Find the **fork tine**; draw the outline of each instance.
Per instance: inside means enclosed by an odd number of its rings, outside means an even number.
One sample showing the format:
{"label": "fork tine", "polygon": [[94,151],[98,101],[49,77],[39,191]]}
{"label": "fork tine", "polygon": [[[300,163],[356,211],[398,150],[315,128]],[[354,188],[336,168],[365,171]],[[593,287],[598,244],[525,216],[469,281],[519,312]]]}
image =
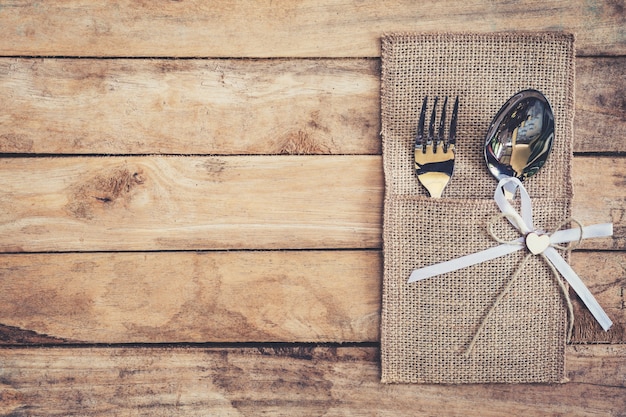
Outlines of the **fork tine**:
{"label": "fork tine", "polygon": [[[447,95],[444,99],[444,102],[442,108],[440,119],[437,136],[433,143],[433,149],[435,153],[438,145],[444,140],[444,127],[446,116],[446,111],[448,98]],[[444,143],[444,151],[448,150],[447,149]]]}
{"label": "fork tine", "polygon": [[457,95],[453,109],[448,137],[448,142],[447,140],[448,145],[453,145],[457,142],[456,141],[457,121],[459,105],[459,98]]}
{"label": "fork tine", "polygon": [[437,95],[434,100],[433,107],[431,115],[430,120],[428,131],[428,134],[427,143],[432,143],[434,136],[436,112],[439,97]]}
{"label": "fork tine", "polygon": [[420,147],[424,150],[425,143],[424,139],[424,135],[425,117],[427,106],[428,96],[425,96],[423,102],[423,104],[421,109],[419,121],[418,125],[418,129],[415,142],[415,147],[416,149]]}

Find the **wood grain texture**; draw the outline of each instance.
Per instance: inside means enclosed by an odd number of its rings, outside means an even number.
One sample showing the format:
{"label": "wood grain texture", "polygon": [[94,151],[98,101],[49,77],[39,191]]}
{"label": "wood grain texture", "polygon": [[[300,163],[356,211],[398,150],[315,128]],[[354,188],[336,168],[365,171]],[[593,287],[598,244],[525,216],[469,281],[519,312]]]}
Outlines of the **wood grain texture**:
{"label": "wood grain texture", "polygon": [[0,256],[0,324],[5,325],[3,343],[22,343],[17,337],[26,337],[25,343],[31,343],[25,330],[50,339],[39,343],[84,342],[88,343],[253,342],[357,342],[378,340],[382,267],[379,251],[246,251],[241,252],[187,253],[49,254]]}
{"label": "wood grain texture", "polygon": [[[319,416],[417,415],[422,416],[626,416],[626,344],[569,345],[566,350],[568,385],[482,385],[452,386],[380,385],[378,330],[382,260],[380,235],[383,192],[379,129],[380,36],[391,31],[458,31],[563,30],[577,33],[575,148],[574,171],[575,190],[574,215],[586,224],[613,221],[616,237],[582,244],[585,249],[572,254],[572,264],[616,324],[604,334],[577,301],[574,343],[625,343],[626,227],[624,184],[626,161],[625,120],[626,16],[622,0],[479,1],[457,2],[450,0],[364,2],[360,0],[211,1],[53,0],[42,2],[11,0],[0,5],[0,253],[0,269],[0,387],[0,415],[12,416]],[[315,154],[320,156],[271,156],[281,154]]]}
{"label": "wood grain texture", "polygon": [[604,223],[613,223],[613,238],[594,239],[582,242],[579,248],[598,248],[618,250],[624,250],[626,246],[626,193],[624,192],[626,183],[626,158],[600,157],[580,157],[574,159],[572,177],[574,188],[572,216],[585,225]]}
{"label": "wood grain texture", "polygon": [[[378,59],[320,60],[289,59],[253,60],[195,60],[59,59],[22,59],[0,58],[0,95],[9,103],[0,114],[0,152],[22,154],[212,154],[230,155],[251,154],[380,154],[380,63]],[[580,152],[626,152],[626,105],[623,98],[626,91],[626,58],[594,58],[577,58],[574,150]]]}
{"label": "wood grain texture", "polygon": [[576,59],[576,93],[575,125],[575,151],[582,152],[626,152],[626,60],[622,58],[615,58],[610,57],[590,60],[586,59]]}
{"label": "wood grain texture", "polygon": [[110,415],[189,416],[221,415],[226,416],[347,416],[407,415],[483,417],[488,416],[525,416],[570,415],[579,417],[622,416],[626,406],[626,348],[622,346],[569,347],[566,354],[571,383],[548,385],[535,384],[521,385],[386,385],[379,382],[378,350],[374,348],[330,347],[275,347],[225,349],[149,348],[83,348],[1,349],[0,356],[3,365],[0,371],[0,414],[15,416],[37,415],[56,416],[106,416]]}
{"label": "wood grain texture", "polygon": [[158,154],[380,154],[379,60],[221,60],[15,59],[0,59],[0,94],[9,104],[0,113],[0,153],[97,154]]}
{"label": "wood grain texture", "polygon": [[40,251],[239,249],[368,248],[379,246],[383,187],[381,160],[378,156],[242,156],[237,157],[21,158],[0,159],[0,170],[3,192],[0,198],[0,250],[12,252]]}
{"label": "wood grain texture", "polygon": [[230,2],[224,1],[206,2],[201,0],[141,2],[120,0],[99,4],[85,0],[59,0],[36,3],[24,0],[15,0],[4,4],[0,10],[0,55],[92,56],[283,57],[371,57],[380,55],[380,36],[386,32],[411,31],[423,32],[428,31],[456,32],[469,30],[487,32],[510,30],[534,31],[541,30],[562,30],[576,33],[579,53],[591,55],[626,53],[626,42],[623,31],[625,18],[623,3],[609,0],[590,2],[579,0],[564,2],[558,0],[505,2],[466,1],[461,5],[455,1],[421,1],[363,2],[358,0],[286,1]]}
{"label": "wood grain texture", "polygon": [[[379,251],[247,251],[197,253],[179,252],[157,253],[135,253],[25,254],[0,256],[0,344],[238,342],[378,342],[379,333],[382,255]],[[574,252],[572,265],[614,322],[612,329],[605,333],[576,298],[574,343],[600,341],[618,343],[626,343],[626,314],[624,289],[626,285],[626,252],[618,252],[609,257],[606,252]]]}
{"label": "wood grain texture", "polygon": [[574,292],[570,288],[570,294],[574,308],[574,325],[571,343],[626,343],[626,252],[578,252],[574,251],[571,256],[571,266],[581,278],[613,321],[613,325],[608,331],[604,331]]}
{"label": "wood grain texture", "polygon": [[[215,157],[144,157],[0,158],[0,179],[3,189],[0,199],[0,252],[244,249],[349,249],[381,247],[383,195],[384,191],[381,156],[237,156]],[[623,250],[626,246],[625,195],[623,191],[626,159],[617,157],[576,157],[573,172],[575,188],[573,216],[584,224],[614,222],[613,238],[583,240],[580,248]]]}

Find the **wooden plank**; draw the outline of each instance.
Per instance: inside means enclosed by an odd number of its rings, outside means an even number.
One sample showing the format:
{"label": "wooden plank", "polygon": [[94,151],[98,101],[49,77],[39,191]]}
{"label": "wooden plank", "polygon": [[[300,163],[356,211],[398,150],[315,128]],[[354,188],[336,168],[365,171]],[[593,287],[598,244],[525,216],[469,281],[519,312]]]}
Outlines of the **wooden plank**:
{"label": "wooden plank", "polygon": [[585,225],[604,223],[613,223],[613,238],[593,239],[583,241],[579,247],[588,249],[595,248],[622,250],[626,247],[626,194],[624,190],[624,181],[626,173],[626,158],[598,157],[580,157],[574,159],[572,178],[574,186],[573,217]]}
{"label": "wooden plank", "polygon": [[42,251],[232,249],[368,248],[379,246],[383,186],[381,158],[377,156],[241,156],[237,157],[14,158],[0,159],[0,176],[3,186],[0,202],[0,252]]}
{"label": "wooden plank", "polygon": [[378,340],[382,263],[379,251],[246,251],[241,252],[191,253],[45,254],[0,256],[0,324],[5,325],[1,343],[60,343],[75,342],[98,343],[161,342],[353,342]]}
{"label": "wooden plank", "polygon": [[125,60],[77,59],[0,59],[0,95],[8,104],[0,114],[0,152],[15,153],[87,154],[323,154],[380,154],[379,60]]}
{"label": "wooden plank", "polygon": [[615,58],[576,59],[576,106],[574,120],[574,152],[626,152],[626,102],[623,95],[626,90],[626,57]]}
{"label": "wooden plank", "polygon": [[335,416],[358,415],[439,415],[467,417],[573,415],[582,417],[619,416],[626,407],[626,346],[598,346],[567,349],[567,362],[571,383],[547,385],[537,384],[516,385],[488,384],[456,385],[386,385],[380,383],[377,348],[284,346],[235,349],[175,348],[84,348],[0,349],[0,359],[3,365],[0,371],[0,411],[3,415],[90,416],[120,415],[183,416],[218,415]]}
{"label": "wooden plank", "polygon": [[[0,153],[98,154],[380,154],[380,65],[377,59],[323,60],[163,60],[87,59],[0,59],[0,95],[9,103],[0,114]],[[626,152],[626,108],[620,99],[626,89],[626,58],[594,58],[577,58],[575,132],[575,152]]]}
{"label": "wooden plank", "polygon": [[575,127],[575,151],[582,152],[626,152],[626,104],[626,60],[622,58],[602,58],[600,59],[576,59],[576,104],[574,129]]}
{"label": "wooden plank", "polygon": [[512,30],[531,31],[559,30],[576,33],[579,53],[588,55],[611,54],[617,55],[626,53],[626,41],[623,35],[625,17],[621,3],[608,0],[595,2],[548,0],[538,4],[529,0],[500,4],[481,1],[464,2],[463,7],[453,0],[412,2],[402,1],[364,3],[358,0],[333,0],[264,2],[239,2],[190,0],[183,2],[138,2],[122,0],[100,4],[85,0],[56,0],[39,3],[23,0],[16,0],[3,4],[0,10],[0,55],[92,56],[281,57],[370,57],[380,55],[380,35],[395,31],[418,31],[464,32],[469,29],[480,32]]}
{"label": "wooden plank", "polygon": [[[240,156],[218,157],[146,157],[0,158],[0,180],[4,186],[0,198],[0,252],[242,249],[349,249],[381,247],[382,205],[384,189],[381,156]],[[626,157],[576,157],[574,161],[574,217],[584,224],[614,222],[614,237],[584,240],[580,248],[623,250],[626,246],[626,196],[623,192],[623,176],[626,171]]]}
{"label": "wooden plank", "polygon": [[603,330],[574,292],[570,290],[570,294],[573,302],[575,319],[572,337],[572,343],[626,343],[626,252],[575,252],[571,255],[571,265],[613,321],[613,325],[609,331]]}
{"label": "wooden plank", "polygon": [[[197,253],[182,252],[142,253],[21,254],[0,256],[0,344],[227,342],[375,342],[379,340],[379,326],[382,267],[382,254],[377,251],[246,251]],[[574,252],[573,266],[614,322],[613,329],[604,333],[577,300],[573,342],[626,342],[625,274],[626,252]]]}

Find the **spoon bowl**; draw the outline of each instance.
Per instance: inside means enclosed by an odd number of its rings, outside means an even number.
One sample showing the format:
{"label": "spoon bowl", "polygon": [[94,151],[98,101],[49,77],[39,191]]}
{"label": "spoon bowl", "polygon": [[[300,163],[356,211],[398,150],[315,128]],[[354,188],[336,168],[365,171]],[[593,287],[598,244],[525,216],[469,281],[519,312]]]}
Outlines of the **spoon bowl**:
{"label": "spoon bowl", "polygon": [[[522,181],[538,172],[545,163],[551,150],[554,137],[554,117],[552,109],[546,98],[540,91],[529,89],[517,93],[504,104],[493,120],[485,138],[484,154],[487,166],[492,175],[499,180],[508,177],[515,177]],[[512,198],[515,193],[515,186],[503,187],[507,198]]]}

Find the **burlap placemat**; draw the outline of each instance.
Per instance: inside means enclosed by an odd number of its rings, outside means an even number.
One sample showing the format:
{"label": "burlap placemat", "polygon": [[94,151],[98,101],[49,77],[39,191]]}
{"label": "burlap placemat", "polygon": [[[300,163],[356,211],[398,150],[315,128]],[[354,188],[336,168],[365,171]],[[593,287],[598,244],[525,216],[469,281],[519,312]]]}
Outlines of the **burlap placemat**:
{"label": "burlap placemat", "polygon": [[[564,382],[564,354],[567,326],[567,312],[563,294],[551,271],[540,257],[533,257],[485,324],[472,351],[466,355],[466,349],[481,322],[524,255],[523,251],[464,269],[409,284],[407,280],[412,270],[483,250],[498,244],[487,234],[487,222],[500,211],[492,199],[497,182],[488,172],[483,157],[484,138],[492,119],[504,102],[518,91],[530,88],[540,90],[550,101],[555,117],[555,140],[552,154],[540,173],[524,182],[533,203],[535,227],[551,230],[570,216],[572,193],[571,176],[574,57],[573,35],[559,33],[499,33],[495,34],[390,34],[382,39],[382,96],[381,103],[384,168],[386,189],[384,213],[384,273],[381,340],[382,382],[460,383],[511,382]],[[455,172],[441,199],[430,199],[414,173],[413,146],[422,99],[426,96],[460,96]],[[519,237],[504,221],[500,228],[503,237]]]}

